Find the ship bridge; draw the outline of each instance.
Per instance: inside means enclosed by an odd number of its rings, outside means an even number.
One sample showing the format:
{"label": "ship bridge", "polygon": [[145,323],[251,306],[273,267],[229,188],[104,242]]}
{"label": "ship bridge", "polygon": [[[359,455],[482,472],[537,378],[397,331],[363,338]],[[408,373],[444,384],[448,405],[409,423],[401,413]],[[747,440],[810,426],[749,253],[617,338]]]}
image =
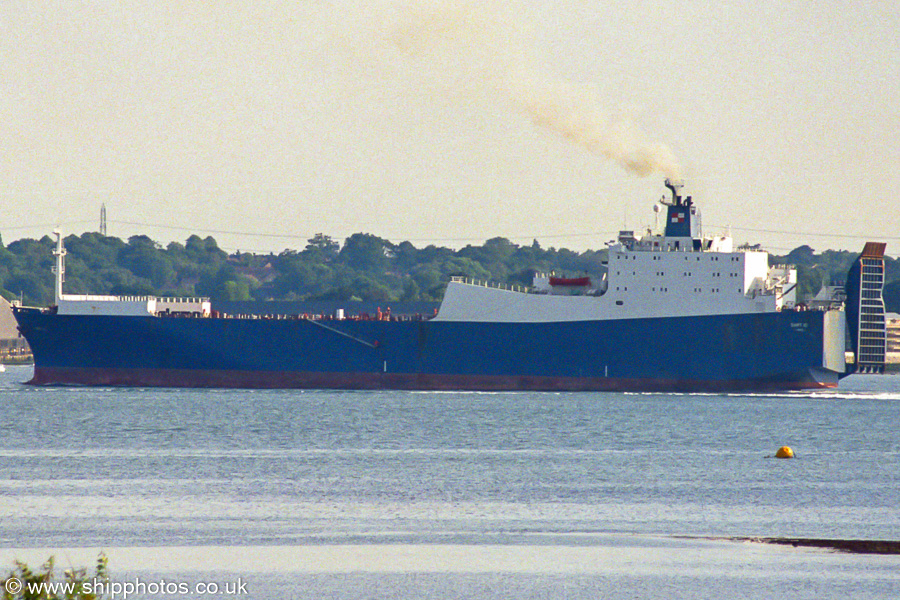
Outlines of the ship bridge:
{"label": "ship bridge", "polygon": [[671,199],[663,198],[653,207],[657,215],[665,210],[665,222],[661,232],[648,229],[644,236],[636,236],[633,231],[621,231],[616,241],[609,244],[608,290],[622,302],[655,302],[663,304],[673,303],[685,310],[715,314],[724,310],[735,313],[776,311],[796,306],[797,270],[785,265],[769,266],[767,252],[749,248],[734,248],[733,238],[724,235],[704,237],[702,233],[701,214],[691,197],[679,194],[683,184],[666,180],[666,186],[671,192]]}
{"label": "ship bridge", "polygon": [[660,231],[649,230],[639,237],[632,231],[621,231],[617,240],[608,244],[607,273],[601,278],[588,277],[564,278],[543,274],[536,274],[533,287],[529,292],[468,283],[462,280],[450,281],[437,320],[538,321],[622,319],[760,313],[775,312],[796,307],[797,270],[785,265],[769,267],[767,252],[748,248],[735,249],[731,236],[702,236],[701,214],[691,197],[679,194],[681,185],[667,180],[666,184],[672,194],[671,198],[663,198],[656,206],[657,215],[664,211],[666,220]]}

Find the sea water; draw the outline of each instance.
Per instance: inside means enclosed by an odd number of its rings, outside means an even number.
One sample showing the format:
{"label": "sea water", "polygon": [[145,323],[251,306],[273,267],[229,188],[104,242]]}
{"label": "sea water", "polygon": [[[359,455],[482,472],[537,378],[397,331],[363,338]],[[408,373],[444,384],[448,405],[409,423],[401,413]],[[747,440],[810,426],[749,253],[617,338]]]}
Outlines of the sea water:
{"label": "sea water", "polygon": [[[733,537],[795,537],[900,540],[900,376],[852,376],[834,391],[772,394],[472,393],[444,392],[43,388],[22,385],[30,376],[30,367],[12,367],[0,376],[0,557],[6,570],[17,556],[38,564],[53,553],[60,564],[89,565],[104,548],[115,578],[167,578],[185,582],[241,580],[240,597],[251,598],[743,598],[900,597],[900,556],[858,555],[729,541]],[[782,444],[794,448],[794,460],[771,458]],[[144,594],[129,597],[212,597],[208,595]]]}

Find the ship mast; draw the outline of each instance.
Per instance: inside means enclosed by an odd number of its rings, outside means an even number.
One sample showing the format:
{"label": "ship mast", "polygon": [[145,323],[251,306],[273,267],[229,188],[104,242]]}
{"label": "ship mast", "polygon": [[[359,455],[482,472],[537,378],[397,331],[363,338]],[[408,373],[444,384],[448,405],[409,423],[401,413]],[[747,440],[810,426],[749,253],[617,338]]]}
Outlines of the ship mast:
{"label": "ship mast", "polygon": [[65,262],[64,257],[67,252],[63,245],[61,231],[57,229],[53,231],[56,238],[56,248],[53,253],[56,258],[56,264],[54,269],[55,275],[55,304],[58,306],[62,297],[62,285],[64,281],[65,267]]}

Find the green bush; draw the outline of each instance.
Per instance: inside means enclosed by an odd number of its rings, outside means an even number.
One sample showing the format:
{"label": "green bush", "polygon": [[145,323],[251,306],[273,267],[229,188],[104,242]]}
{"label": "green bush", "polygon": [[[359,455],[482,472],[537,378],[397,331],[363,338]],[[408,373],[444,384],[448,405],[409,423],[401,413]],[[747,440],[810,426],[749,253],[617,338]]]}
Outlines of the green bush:
{"label": "green bush", "polygon": [[99,600],[104,596],[94,593],[93,584],[108,582],[108,558],[101,553],[97,561],[93,575],[88,575],[87,568],[64,570],[62,581],[54,578],[54,560],[52,556],[35,572],[25,562],[15,561],[15,567],[3,581],[3,600]]}

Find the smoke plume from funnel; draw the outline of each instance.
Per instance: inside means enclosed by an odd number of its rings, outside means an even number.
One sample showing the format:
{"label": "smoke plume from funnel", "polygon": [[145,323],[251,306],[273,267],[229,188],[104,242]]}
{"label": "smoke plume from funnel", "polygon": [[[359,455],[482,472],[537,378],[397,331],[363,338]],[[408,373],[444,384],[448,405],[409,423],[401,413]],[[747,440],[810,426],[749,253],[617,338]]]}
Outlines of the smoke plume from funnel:
{"label": "smoke plume from funnel", "polygon": [[599,104],[588,92],[567,83],[535,79],[531,77],[511,76],[508,80],[507,90],[513,95],[517,103],[536,125],[546,128],[572,142],[619,164],[628,171],[640,177],[659,171],[671,179],[680,179],[679,168],[670,149],[663,144],[648,142],[626,115],[609,116],[600,109]]}
{"label": "smoke plume from funnel", "polygon": [[671,150],[663,144],[647,141],[645,135],[625,116],[610,116],[603,111],[595,95],[588,93],[586,88],[545,75],[529,61],[522,38],[521,13],[502,4],[484,0],[480,2],[424,0],[400,5],[385,38],[406,57],[430,63],[438,68],[434,70],[450,88],[461,84],[495,92],[507,98],[536,125],[546,129],[588,150],[617,163],[629,172],[641,177],[657,172],[673,179],[680,179],[679,167]]}

